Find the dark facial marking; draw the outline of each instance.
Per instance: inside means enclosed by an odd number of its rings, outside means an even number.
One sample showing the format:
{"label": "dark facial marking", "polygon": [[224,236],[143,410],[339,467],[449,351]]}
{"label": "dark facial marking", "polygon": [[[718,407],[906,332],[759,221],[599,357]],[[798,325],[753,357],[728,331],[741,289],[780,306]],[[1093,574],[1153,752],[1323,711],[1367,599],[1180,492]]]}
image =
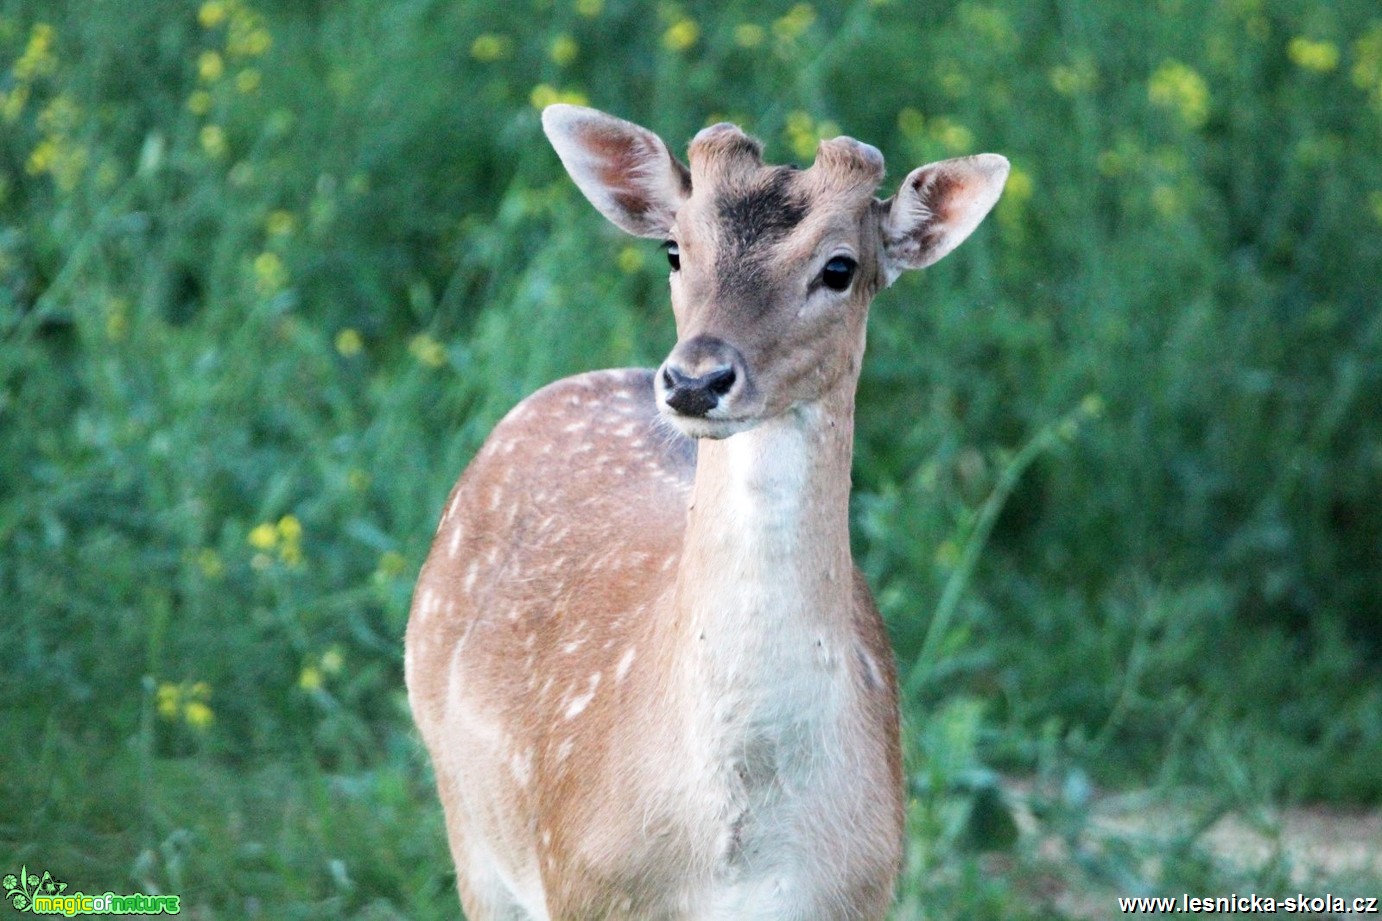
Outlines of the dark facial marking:
{"label": "dark facial marking", "polygon": [[804,197],[793,189],[796,172],[788,167],[778,167],[764,184],[745,190],[728,190],[718,195],[716,204],[720,219],[730,235],[729,243],[740,255],[760,242],[772,243],[780,240],[803,220],[807,212],[807,203]]}
{"label": "dark facial marking", "polygon": [[794,186],[797,171],[790,167],[778,167],[766,182],[753,188],[728,190],[717,195],[716,206],[726,237],[716,265],[722,295],[733,299],[745,308],[765,307],[764,298],[754,295],[762,293],[767,280],[765,269],[768,247],[784,238],[806,217],[808,201]]}

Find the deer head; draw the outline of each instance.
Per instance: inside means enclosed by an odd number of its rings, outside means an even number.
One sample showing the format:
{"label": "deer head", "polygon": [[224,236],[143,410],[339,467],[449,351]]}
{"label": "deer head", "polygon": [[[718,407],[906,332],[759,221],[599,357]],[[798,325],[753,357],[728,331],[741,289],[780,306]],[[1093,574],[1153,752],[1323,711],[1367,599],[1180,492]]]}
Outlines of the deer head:
{"label": "deer head", "polygon": [[543,112],[544,130],[576,184],[597,209],[626,233],[665,240],[678,342],[656,374],[657,402],[665,418],[690,437],[722,438],[817,401],[858,381],[869,302],[904,270],[921,268],[939,260],[967,237],[997,201],[1009,170],[1007,159],[990,153],[938,162],[912,170],[893,197],[880,201],[874,194],[884,175],[884,160],[878,149],[845,136],[821,142],[810,168],[764,165],[761,144],[731,124],[715,124],[700,131],[690,143],[689,168],[671,155],[662,140],[644,128],[588,108],[554,104]]}

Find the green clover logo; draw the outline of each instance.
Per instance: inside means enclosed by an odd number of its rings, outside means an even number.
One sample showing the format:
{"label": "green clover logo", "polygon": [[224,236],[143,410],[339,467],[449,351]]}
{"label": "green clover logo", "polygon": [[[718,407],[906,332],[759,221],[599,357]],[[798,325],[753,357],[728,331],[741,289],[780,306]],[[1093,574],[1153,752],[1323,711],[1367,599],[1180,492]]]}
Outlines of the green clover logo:
{"label": "green clover logo", "polygon": [[11,873],[0,879],[0,883],[5,890],[4,898],[10,902],[13,908],[21,911],[30,910],[33,903],[33,897],[38,894],[49,895],[59,895],[66,890],[67,884],[53,877],[50,872],[44,871],[41,876],[29,871],[24,865],[17,876]]}

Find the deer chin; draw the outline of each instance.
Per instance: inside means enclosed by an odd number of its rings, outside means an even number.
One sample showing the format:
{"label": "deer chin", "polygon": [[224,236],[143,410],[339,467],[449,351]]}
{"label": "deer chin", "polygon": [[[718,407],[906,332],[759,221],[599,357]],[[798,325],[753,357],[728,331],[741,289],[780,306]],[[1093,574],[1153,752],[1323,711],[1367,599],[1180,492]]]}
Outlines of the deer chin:
{"label": "deer chin", "polygon": [[686,437],[694,439],[702,439],[721,440],[755,427],[763,421],[763,417],[757,416],[726,417],[722,418],[688,416],[677,412],[664,404],[659,406],[661,419]]}

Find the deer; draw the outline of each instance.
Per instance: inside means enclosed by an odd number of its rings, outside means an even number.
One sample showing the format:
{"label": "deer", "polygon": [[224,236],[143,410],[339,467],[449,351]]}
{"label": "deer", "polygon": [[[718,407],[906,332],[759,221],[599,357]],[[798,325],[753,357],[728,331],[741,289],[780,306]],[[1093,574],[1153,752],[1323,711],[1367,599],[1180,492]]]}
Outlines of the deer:
{"label": "deer", "polygon": [[571,179],[594,207],[620,230],[665,244],[677,342],[659,369],[596,370],[552,383],[520,402],[497,424],[450,494],[416,586],[406,633],[405,676],[411,710],[432,764],[463,910],[471,921],[880,919],[891,905],[904,849],[904,795],[896,669],[885,625],[850,551],[849,516],[855,399],[870,301],[904,271],[934,264],[970,235],[1000,197],[1010,164],[995,153],[945,160],[910,171],[892,198],[874,197],[885,171],[878,149],[846,136],[820,141],[811,167],[765,165],[761,143],[730,123],[715,124],[695,133],[684,165],[651,130],[593,109],[558,103],[542,111],[541,126]]}

